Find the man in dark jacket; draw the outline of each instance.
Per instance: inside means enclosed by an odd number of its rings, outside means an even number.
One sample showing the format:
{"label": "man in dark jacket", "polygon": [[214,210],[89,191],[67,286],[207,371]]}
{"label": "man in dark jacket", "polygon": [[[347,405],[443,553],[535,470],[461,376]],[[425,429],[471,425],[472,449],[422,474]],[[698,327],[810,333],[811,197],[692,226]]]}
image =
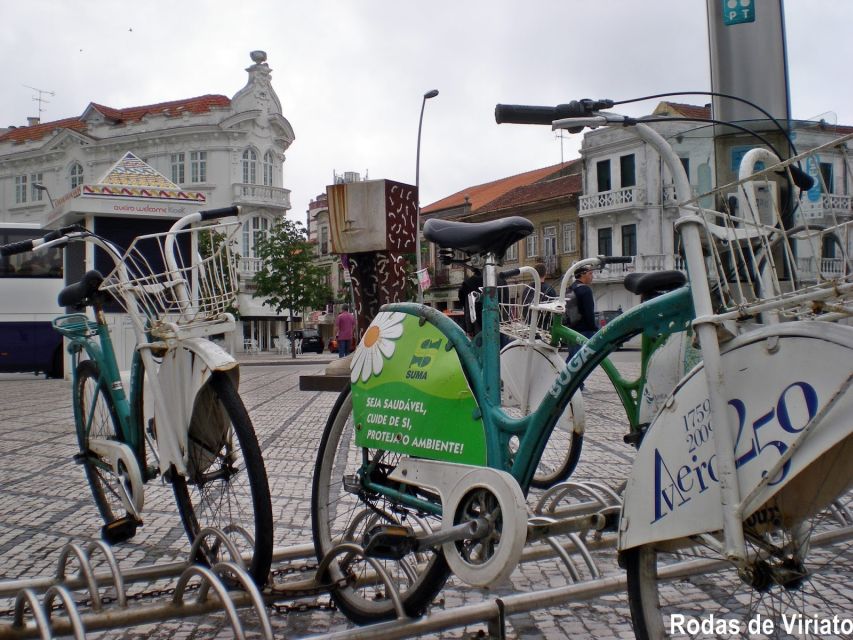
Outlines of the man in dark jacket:
{"label": "man in dark jacket", "polygon": [[590,285],[593,279],[593,270],[590,266],[582,267],[575,271],[575,281],[570,286],[576,297],[581,319],[573,325],[570,325],[570,328],[589,338],[597,331],[595,320],[595,305],[593,293]]}

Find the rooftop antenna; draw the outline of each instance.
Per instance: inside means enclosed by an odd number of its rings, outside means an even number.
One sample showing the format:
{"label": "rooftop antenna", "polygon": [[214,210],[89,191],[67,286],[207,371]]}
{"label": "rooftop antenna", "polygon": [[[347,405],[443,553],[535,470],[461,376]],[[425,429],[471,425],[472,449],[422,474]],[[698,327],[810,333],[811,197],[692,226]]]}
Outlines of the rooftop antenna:
{"label": "rooftop antenna", "polygon": [[56,92],[44,90],[37,88],[24,84],[25,87],[37,92],[38,95],[32,97],[32,100],[38,102],[38,116],[41,121],[41,115],[44,111],[43,104],[48,104],[51,102],[43,97],[47,95],[54,97]]}
{"label": "rooftop antenna", "polygon": [[562,128],[555,133],[555,138],[559,138],[560,142],[561,164],[565,163],[564,162],[564,153],[563,142],[565,137],[564,134],[565,132]]}

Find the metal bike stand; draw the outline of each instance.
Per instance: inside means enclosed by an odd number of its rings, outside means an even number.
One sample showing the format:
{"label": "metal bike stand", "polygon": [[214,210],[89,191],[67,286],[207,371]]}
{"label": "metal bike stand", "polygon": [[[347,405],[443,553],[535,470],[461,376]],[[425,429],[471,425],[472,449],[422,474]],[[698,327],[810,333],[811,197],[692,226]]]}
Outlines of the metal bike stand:
{"label": "metal bike stand", "polygon": [[[122,570],[110,547],[98,541],[84,546],[70,543],[60,551],[55,576],[0,582],[0,598],[15,598],[11,624],[0,623],[0,638],[51,638],[59,635],[85,639],[87,633],[223,612],[235,638],[244,638],[250,630],[253,636],[274,637],[269,608],[279,601],[324,593],[331,587],[320,580],[335,557],[346,554],[364,557],[374,571],[374,580],[383,583],[398,615],[396,620],[332,633],[316,637],[345,639],[368,638],[404,638],[477,624],[485,624],[490,638],[504,638],[508,616],[556,606],[564,606],[623,591],[626,585],[623,573],[602,578],[591,553],[615,549],[616,535],[597,532],[587,539],[584,533],[562,531],[553,535],[534,535],[538,543],[526,544],[520,564],[555,557],[564,568],[568,585],[497,597],[473,604],[434,610],[419,619],[408,618],[403,609],[400,595],[379,562],[364,555],[363,547],[349,542],[335,547],[312,570],[315,574],[295,580],[274,581],[262,591],[257,588],[239,558],[207,567],[185,561],[146,565]],[[815,547],[851,539],[853,531],[848,507],[838,502],[832,509],[839,527],[814,536],[812,543]],[[711,570],[722,560],[690,560],[668,566],[660,572],[660,579],[675,580]],[[313,543],[275,549],[273,577],[277,566],[314,557]],[[174,580],[176,586],[131,596],[126,592],[128,584]],[[529,520],[529,532],[542,525],[569,529],[561,519],[538,514]],[[607,497],[603,508],[613,507],[609,493],[593,490],[586,494],[593,497],[580,504],[602,508],[601,496]],[[225,535],[214,528],[202,533],[225,543]],[[98,555],[108,569],[97,569],[91,560]],[[245,608],[255,613],[250,622],[240,617]],[[68,572],[73,562],[80,565],[75,576]],[[554,492],[566,500],[565,487]],[[584,562],[579,566],[574,556],[579,556]],[[188,555],[195,558],[196,548]]]}

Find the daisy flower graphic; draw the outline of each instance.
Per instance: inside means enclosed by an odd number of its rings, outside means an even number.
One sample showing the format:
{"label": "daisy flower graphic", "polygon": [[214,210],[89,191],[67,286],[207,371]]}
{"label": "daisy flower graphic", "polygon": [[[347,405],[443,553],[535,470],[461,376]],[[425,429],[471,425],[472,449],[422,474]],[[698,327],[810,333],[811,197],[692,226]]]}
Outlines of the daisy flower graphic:
{"label": "daisy flower graphic", "polygon": [[352,360],[351,369],[351,382],[356,383],[360,376],[362,382],[366,382],[370,376],[380,374],[383,368],[384,358],[389,358],[393,355],[395,348],[395,342],[403,333],[402,323],[407,314],[400,312],[379,312],[366,331]]}

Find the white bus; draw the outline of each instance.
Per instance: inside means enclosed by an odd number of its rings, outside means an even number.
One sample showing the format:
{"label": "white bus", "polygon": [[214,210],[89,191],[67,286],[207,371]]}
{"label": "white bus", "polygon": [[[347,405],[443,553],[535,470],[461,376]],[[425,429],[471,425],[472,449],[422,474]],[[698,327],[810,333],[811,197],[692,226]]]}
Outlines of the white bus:
{"label": "white bus", "polygon": [[[63,286],[63,274],[62,251],[58,249],[32,253],[26,253],[0,258],[0,372],[24,372],[43,373],[50,377],[63,377],[62,338],[51,326],[51,320],[65,311],[57,303],[58,295]],[[0,223],[0,245],[43,236],[48,231],[36,224]]]}

